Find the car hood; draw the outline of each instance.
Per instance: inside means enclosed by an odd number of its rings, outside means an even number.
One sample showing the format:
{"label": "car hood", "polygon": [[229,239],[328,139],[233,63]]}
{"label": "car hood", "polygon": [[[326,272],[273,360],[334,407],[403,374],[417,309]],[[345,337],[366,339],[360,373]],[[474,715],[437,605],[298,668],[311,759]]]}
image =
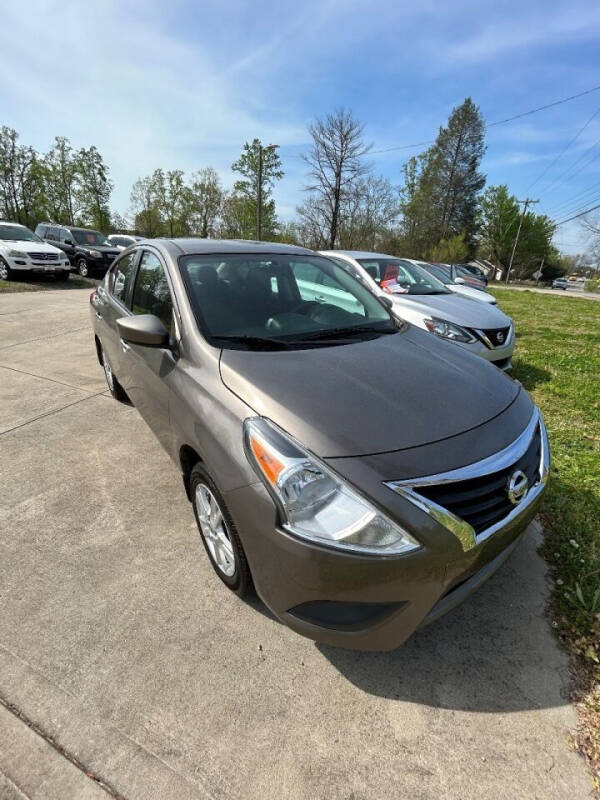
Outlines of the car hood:
{"label": "car hood", "polygon": [[448,289],[454,293],[471,299],[491,305],[495,305],[496,301],[494,297],[486,292],[468,286],[460,285],[449,285]]}
{"label": "car hood", "polygon": [[345,345],[270,352],[223,349],[220,362],[223,383],[257,414],[269,418],[321,458],[374,454],[414,447],[438,441],[480,426],[506,409],[519,394],[520,386],[488,362],[413,326],[407,326],[397,334]]}
{"label": "car hood", "polygon": [[496,307],[455,293],[451,292],[447,294],[431,295],[391,295],[394,305],[394,310],[401,315],[402,308],[423,313],[427,317],[434,316],[466,327],[484,329],[506,327],[511,324],[510,318]]}
{"label": "car hood", "polygon": [[4,250],[14,250],[25,253],[34,252],[57,253],[62,255],[62,251],[58,248],[44,242],[26,241],[18,241],[0,240],[0,247]]}

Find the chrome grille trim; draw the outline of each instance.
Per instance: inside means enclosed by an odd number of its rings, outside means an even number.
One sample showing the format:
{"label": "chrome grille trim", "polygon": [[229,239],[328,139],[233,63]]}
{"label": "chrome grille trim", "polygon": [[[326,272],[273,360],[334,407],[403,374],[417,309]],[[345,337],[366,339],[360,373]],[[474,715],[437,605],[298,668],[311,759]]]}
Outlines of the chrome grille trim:
{"label": "chrome grille trim", "polygon": [[[385,485],[411,502],[453,533],[460,541],[465,551],[482,542],[525,514],[544,489],[547,482],[550,464],[549,446],[546,429],[539,411],[536,406],[532,417],[522,434],[508,446],[494,455],[470,465],[442,473],[411,479],[385,482]],[[525,454],[538,427],[540,432],[540,460],[537,472],[538,480],[528,491],[524,499],[508,514],[499,521],[478,533],[468,522],[418,492],[419,487],[444,484],[479,478],[509,468]]]}

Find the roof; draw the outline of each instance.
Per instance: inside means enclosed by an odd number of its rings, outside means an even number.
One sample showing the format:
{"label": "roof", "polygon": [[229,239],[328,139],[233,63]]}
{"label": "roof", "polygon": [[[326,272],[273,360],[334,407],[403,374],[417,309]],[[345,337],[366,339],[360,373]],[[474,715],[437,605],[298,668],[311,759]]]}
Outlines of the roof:
{"label": "roof", "polygon": [[7,220],[1,220],[0,218],[0,224],[6,224],[25,228],[28,227],[20,223]]}
{"label": "roof", "polygon": [[323,250],[322,253],[325,254],[334,255],[339,254],[348,256],[355,259],[366,258],[370,258],[374,259],[379,258],[399,258],[388,254],[365,251],[341,250]]}
{"label": "roof", "polygon": [[248,240],[207,239],[200,238],[176,238],[172,239],[156,239],[150,240],[171,250],[178,249],[181,254],[220,253],[259,254],[263,253],[280,254],[310,254],[314,251],[301,247],[279,243]]}

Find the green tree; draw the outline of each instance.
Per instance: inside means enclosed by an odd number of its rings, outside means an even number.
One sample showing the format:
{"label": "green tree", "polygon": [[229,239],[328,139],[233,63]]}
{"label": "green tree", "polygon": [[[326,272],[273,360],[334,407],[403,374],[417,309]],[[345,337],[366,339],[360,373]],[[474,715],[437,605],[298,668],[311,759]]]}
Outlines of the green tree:
{"label": "green tree", "polygon": [[215,235],[225,200],[226,195],[217,172],[212,167],[206,167],[193,175],[190,187],[189,206],[192,230],[203,238]]}
{"label": "green tree", "polygon": [[4,126],[0,130],[0,213],[2,217],[32,227],[36,224],[43,212],[44,194],[44,168],[36,151],[31,147],[19,144],[17,131]]}
{"label": "green tree", "polygon": [[479,251],[481,255],[504,269],[508,266],[521,211],[516,196],[510,194],[507,184],[506,185],[490,186],[482,196],[480,208],[480,234]]}
{"label": "green tree", "polygon": [[109,171],[99,151],[94,145],[87,149],[83,147],[77,154],[77,185],[74,193],[79,205],[78,216],[83,223],[103,231],[108,231],[110,227],[110,197],[113,185],[109,178]]}
{"label": "green tree", "polygon": [[465,240],[464,232],[447,239],[443,239],[428,252],[428,257],[432,262],[453,263],[461,263],[468,259],[469,248]]}
{"label": "green tree", "polygon": [[403,209],[403,235],[411,243],[412,249],[419,249],[423,255],[443,240],[448,240],[463,233],[470,255],[475,251],[480,192],[485,184],[485,177],[479,170],[485,150],[484,133],[484,123],[479,109],[469,97],[459,106],[455,107],[451,113],[446,126],[442,126],[433,145],[421,155],[410,159],[404,167],[405,184],[402,191]]}
{"label": "green tree", "polygon": [[47,214],[51,220],[60,223],[74,225],[78,214],[78,207],[77,190],[80,168],[79,160],[67,137],[57,136],[52,147],[45,156],[43,160],[45,171],[45,194]]}
{"label": "green tree", "polygon": [[[506,185],[489,186],[481,200],[479,219],[480,226],[479,245],[479,254],[506,270],[510,262],[510,258],[522,211],[516,197],[510,193]],[[558,253],[552,242],[555,229],[554,223],[546,215],[537,215],[530,209],[523,218],[518,244],[515,254],[511,276],[522,279],[529,277],[538,270],[542,263],[557,264],[559,260]]]}
{"label": "green tree", "polygon": [[[234,193],[247,201],[249,211],[254,208],[256,238],[260,238],[258,228],[258,214],[259,194],[261,198],[261,221],[262,233],[268,237],[274,234],[277,226],[275,210],[275,203],[272,197],[273,188],[276,181],[280,180],[284,175],[278,151],[278,145],[263,146],[259,139],[255,138],[251,143],[245,142],[240,158],[232,164],[232,170],[241,174],[243,178],[236,181],[234,185]],[[237,203],[238,209],[241,203]]]}
{"label": "green tree", "polygon": [[189,225],[190,196],[184,180],[184,174],[182,170],[172,170],[165,172],[161,169],[156,169],[152,176],[153,191],[160,210],[160,214],[166,229],[166,235],[171,237],[188,235],[190,230]]}
{"label": "green tree", "polygon": [[152,238],[165,234],[165,226],[161,211],[161,207],[156,194],[154,176],[148,176],[139,179],[133,184],[130,196],[130,215],[133,220],[135,230],[145,237]]}

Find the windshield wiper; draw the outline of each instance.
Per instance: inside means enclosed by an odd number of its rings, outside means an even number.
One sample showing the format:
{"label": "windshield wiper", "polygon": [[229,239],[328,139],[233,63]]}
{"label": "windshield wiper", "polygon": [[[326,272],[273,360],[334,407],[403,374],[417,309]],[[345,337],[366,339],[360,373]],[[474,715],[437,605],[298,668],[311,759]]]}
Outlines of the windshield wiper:
{"label": "windshield wiper", "polygon": [[245,344],[252,348],[269,350],[284,349],[289,349],[291,346],[290,342],[282,339],[249,335],[219,335],[210,337],[215,341],[222,342]]}
{"label": "windshield wiper", "polygon": [[363,326],[340,327],[320,330],[312,334],[303,335],[303,341],[310,341],[328,339],[342,338],[346,336],[351,336],[358,333],[369,333],[388,334],[397,333],[399,329],[397,326],[383,328],[375,325],[361,325]]}

